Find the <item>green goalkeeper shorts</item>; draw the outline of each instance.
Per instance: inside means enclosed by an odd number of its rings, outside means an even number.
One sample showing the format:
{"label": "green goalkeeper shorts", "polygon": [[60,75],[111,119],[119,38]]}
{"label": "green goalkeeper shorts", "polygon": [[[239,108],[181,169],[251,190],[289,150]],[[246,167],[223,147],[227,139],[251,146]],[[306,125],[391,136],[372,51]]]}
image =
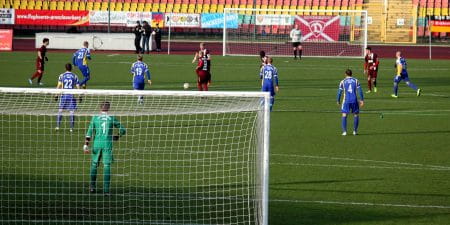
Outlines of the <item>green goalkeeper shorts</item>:
{"label": "green goalkeeper shorts", "polygon": [[110,148],[94,148],[92,152],[92,162],[98,164],[100,161],[101,160],[104,165],[110,165],[113,161],[114,160],[113,157],[112,149]]}

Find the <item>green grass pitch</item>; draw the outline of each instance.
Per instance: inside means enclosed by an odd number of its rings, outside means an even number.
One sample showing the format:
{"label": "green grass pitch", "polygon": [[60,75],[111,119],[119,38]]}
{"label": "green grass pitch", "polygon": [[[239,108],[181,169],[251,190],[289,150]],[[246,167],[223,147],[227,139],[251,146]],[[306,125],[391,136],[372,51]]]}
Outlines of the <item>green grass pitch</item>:
{"label": "green grass pitch", "polygon": [[[450,70],[450,60],[408,60],[410,80],[423,90],[422,96],[416,97],[415,93],[404,84],[400,84],[399,99],[391,99],[394,59],[381,59],[378,83],[378,93],[365,94],[365,105],[362,110],[358,136],[341,137],[339,108],[335,101],[338,84],[346,68],[351,68],[366,90],[366,80],[362,74],[362,59],[335,59],[305,58],[300,61],[275,57],[274,64],[279,70],[280,88],[271,118],[270,173],[270,224],[294,225],[305,224],[449,224],[450,218]],[[258,59],[253,57],[225,57],[213,55],[211,90],[226,91],[258,91],[260,87],[258,76]],[[194,91],[195,82],[194,65],[190,63],[192,56],[146,55],[144,61],[150,65],[153,84],[148,90],[182,90],[184,82],[189,82]],[[88,88],[105,89],[131,89],[130,65],[135,59],[134,55],[98,54],[94,52],[90,65],[92,77]],[[35,52],[0,53],[0,87],[29,87],[27,80],[34,71]],[[55,87],[58,75],[64,71],[64,64],[71,61],[71,53],[48,53],[49,59],[43,81],[46,87]],[[2,173],[15,165],[0,161]],[[49,180],[37,171],[20,171]],[[68,182],[72,179],[61,174],[61,179]],[[350,116],[348,127],[352,127],[353,121]],[[74,201],[79,201],[76,196],[68,196]],[[33,185],[45,187],[45,183],[37,183]],[[61,160],[56,166],[65,166]]]}

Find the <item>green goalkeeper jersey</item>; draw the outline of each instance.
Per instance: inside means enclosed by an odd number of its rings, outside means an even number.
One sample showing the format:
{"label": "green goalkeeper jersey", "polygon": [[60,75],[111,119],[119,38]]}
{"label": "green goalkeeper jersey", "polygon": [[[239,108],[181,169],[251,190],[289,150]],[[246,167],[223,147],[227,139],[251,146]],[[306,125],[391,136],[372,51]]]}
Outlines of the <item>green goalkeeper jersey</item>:
{"label": "green goalkeeper jersey", "polygon": [[114,116],[111,116],[104,112],[100,115],[93,116],[89,125],[87,132],[86,137],[92,138],[93,142],[93,148],[99,148],[112,149],[113,141],[113,128],[119,128],[119,135],[121,136],[125,134],[126,130]]}

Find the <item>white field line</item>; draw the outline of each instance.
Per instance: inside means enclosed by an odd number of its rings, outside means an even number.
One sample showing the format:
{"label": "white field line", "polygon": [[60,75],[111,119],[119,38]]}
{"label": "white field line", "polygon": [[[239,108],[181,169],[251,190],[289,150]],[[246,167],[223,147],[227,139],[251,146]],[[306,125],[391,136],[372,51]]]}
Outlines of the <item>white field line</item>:
{"label": "white field line", "polygon": [[290,200],[278,199],[272,199],[271,202],[283,202],[300,203],[304,203],[325,204],[344,205],[365,206],[370,206],[391,207],[412,208],[423,208],[444,209],[450,209],[450,206],[434,205],[428,205],[406,204],[378,203],[362,202],[348,202],[332,201],[320,200],[316,201],[310,200],[296,200],[288,199]]}
{"label": "white field line", "polygon": [[348,161],[367,162],[374,163],[389,164],[393,165],[412,166],[424,168],[422,167],[428,167],[438,169],[450,170],[450,166],[432,165],[426,164],[412,163],[404,162],[390,161],[376,160],[364,159],[360,159],[341,157],[320,156],[305,155],[291,154],[271,154],[271,156],[280,156],[292,158],[293,157],[309,158],[320,159],[333,160],[344,161]]}
{"label": "white field line", "polygon": [[301,166],[322,167],[326,167],[347,168],[352,168],[373,169],[383,169],[404,170],[415,170],[436,171],[446,171],[444,172],[450,171],[450,167],[449,169],[445,168],[434,168],[428,167],[430,168],[424,167],[425,168],[415,167],[411,167],[391,166],[373,166],[355,165],[351,165],[331,164],[322,164],[302,163],[270,163],[270,165],[294,166]]}

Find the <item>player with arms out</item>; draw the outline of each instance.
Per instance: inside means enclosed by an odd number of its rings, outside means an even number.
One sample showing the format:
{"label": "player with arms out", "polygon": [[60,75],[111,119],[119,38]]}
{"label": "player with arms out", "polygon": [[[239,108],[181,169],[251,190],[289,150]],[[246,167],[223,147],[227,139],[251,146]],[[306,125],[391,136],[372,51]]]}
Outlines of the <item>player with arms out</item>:
{"label": "player with arms out", "polygon": [[[207,61],[208,59],[208,72],[210,72],[211,62],[211,56],[210,52],[206,47],[204,43],[200,43],[200,50],[198,50],[203,52],[203,59],[204,57]],[[199,56],[198,52],[196,52],[193,59],[192,63],[198,62]]]}
{"label": "player with arms out", "polygon": [[290,36],[292,43],[294,54],[294,60],[298,59],[297,58],[297,53],[298,51],[298,56],[300,60],[302,56],[302,46],[301,44],[302,34],[300,29],[299,31],[298,24],[295,24],[293,29],[290,32]]}
{"label": "player with arms out", "polygon": [[78,82],[81,88],[86,89],[87,82],[90,80],[90,71],[88,65],[87,60],[91,60],[91,56],[89,48],[89,43],[86,41],[83,42],[83,47],[76,51],[73,55],[72,61],[74,65],[78,67],[84,77],[82,81]]}
{"label": "player with arms out", "polygon": [[402,58],[402,54],[399,50],[396,53],[396,62],[395,66],[397,70],[396,77],[395,75],[394,82],[393,93],[391,96],[395,98],[398,98],[398,84],[403,80],[405,81],[406,85],[407,85],[415,91],[416,91],[416,95],[419,96],[421,95],[421,89],[419,88],[414,84],[410,82],[407,70],[407,65],[406,60],[403,56]]}
{"label": "player with arms out", "polygon": [[204,58],[204,53],[203,51],[199,51],[198,54],[198,63],[196,68],[197,80],[197,86],[199,91],[207,91],[211,81],[211,76],[208,70],[208,64],[209,62],[205,56]]}
{"label": "player with arms out", "polygon": [[[132,64],[130,72],[133,74],[133,86],[134,90],[144,90],[145,86],[145,76],[147,77],[147,81],[150,86],[152,84],[150,71],[149,70],[147,64],[143,62],[143,58],[142,54],[137,56],[137,61]],[[143,96],[139,96],[138,99],[138,104],[143,104]]]}
{"label": "player with arms out", "polygon": [[[57,118],[57,125],[55,129],[59,131],[63,115],[62,114],[63,110],[68,110],[70,114],[70,132],[73,132],[75,120],[75,116],[74,113],[77,108],[77,100],[73,94],[63,94],[61,96]],[[66,72],[60,75],[58,80],[57,89],[74,89],[75,87],[78,89],[80,88],[78,84],[78,76],[71,72],[72,70],[72,66],[69,62],[65,66]],[[57,100],[59,96],[56,96],[55,100]]]}
{"label": "player with arms out", "polygon": [[[352,72],[349,68],[345,72],[345,79],[340,82],[338,91],[337,96],[337,104],[341,105],[342,119],[342,129],[343,131],[342,135],[345,136],[347,135],[347,116],[349,112],[353,113],[354,117],[354,126],[353,135],[357,135],[357,133],[359,122],[359,107],[362,107],[364,104],[364,98],[362,89],[358,80],[352,77]],[[341,97],[342,93],[344,94],[342,104],[341,103]],[[357,96],[357,92],[359,93],[360,97],[359,103]]]}
{"label": "player with arms out", "polygon": [[279,92],[278,77],[278,72],[276,68],[272,64],[273,60],[271,57],[267,57],[266,60],[264,67],[261,70],[260,74],[260,78],[262,82],[262,91],[265,92],[270,92],[271,97],[270,102],[270,110],[272,111],[273,106],[274,102],[275,92]]}
{"label": "player with arms out", "polygon": [[377,74],[378,70],[379,62],[377,54],[373,53],[370,47],[366,47],[366,53],[364,67],[364,72],[367,76],[368,82],[368,91],[365,93],[371,93],[373,88],[373,92],[377,92]]}
{"label": "player with arms out", "polygon": [[[108,114],[110,107],[110,103],[106,101],[101,103],[100,107],[101,111],[100,115],[93,116],[90,122],[86,135],[85,143],[83,147],[85,155],[90,153],[89,147],[91,140],[93,141],[90,171],[90,187],[89,191],[92,193],[96,192],[97,169],[101,159],[102,160],[104,171],[104,183],[103,189],[105,196],[110,194],[111,169],[111,165],[113,162],[113,141],[117,141],[122,136],[126,134],[126,130],[116,118]],[[114,128],[118,128],[119,131],[119,135],[114,135]]]}
{"label": "player with arms out", "polygon": [[48,59],[46,55],[47,49],[48,44],[49,46],[49,39],[44,37],[42,46],[38,49],[37,53],[36,64],[36,72],[30,77],[28,81],[30,85],[32,85],[35,78],[37,78],[37,84],[38,84],[42,86],[44,84],[41,82],[44,71],[44,67],[45,61],[48,61]]}

